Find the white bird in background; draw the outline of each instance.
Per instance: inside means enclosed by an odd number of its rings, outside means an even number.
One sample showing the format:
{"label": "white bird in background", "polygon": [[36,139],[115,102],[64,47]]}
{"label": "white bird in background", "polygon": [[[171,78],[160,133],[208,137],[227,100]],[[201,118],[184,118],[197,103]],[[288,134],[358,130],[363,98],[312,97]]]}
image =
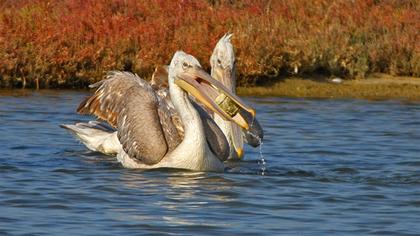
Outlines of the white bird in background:
{"label": "white bird in background", "polygon": [[[231,42],[232,34],[225,34],[217,43],[210,58],[211,70],[211,76],[222,83],[226,87],[231,90],[232,93],[236,94],[236,61],[233,46]],[[256,118],[253,120],[250,128],[251,132],[242,129],[236,124],[224,119],[217,114],[214,114],[214,119],[225,135],[230,146],[230,152],[229,159],[240,159],[244,156],[243,147],[244,141],[255,148],[261,144],[263,137],[263,130]],[[248,114],[244,113],[242,115],[246,116]],[[251,120],[251,117],[247,118]]]}

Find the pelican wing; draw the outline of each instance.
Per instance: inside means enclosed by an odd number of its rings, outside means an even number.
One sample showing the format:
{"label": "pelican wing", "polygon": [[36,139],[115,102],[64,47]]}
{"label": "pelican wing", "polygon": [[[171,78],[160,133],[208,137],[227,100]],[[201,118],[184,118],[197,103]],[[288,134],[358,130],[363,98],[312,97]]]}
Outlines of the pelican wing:
{"label": "pelican wing", "polygon": [[184,136],[184,127],[180,116],[174,107],[169,94],[169,89],[166,87],[159,87],[156,94],[160,105],[159,110],[158,110],[162,125],[164,126],[164,130],[168,130],[168,134],[172,135],[166,140],[175,138],[176,139],[174,144],[177,146]]}
{"label": "pelican wing", "polygon": [[80,105],[77,111],[82,114],[92,114],[106,121],[118,130],[118,138],[124,150],[130,157],[134,158],[140,162],[150,165],[158,163],[164,156],[180,142],[179,136],[171,121],[170,110],[169,106],[165,100],[158,97],[157,94],[150,84],[132,73],[126,72],[113,71],[108,73],[107,78],[91,86],[98,89],[93,95],[85,99]]}
{"label": "pelican wing", "polygon": [[[159,113],[160,118],[168,121],[167,123],[171,125],[171,127],[167,127],[168,130],[172,130],[174,125],[178,134],[178,137],[182,140],[184,136],[184,128],[180,117],[173,105],[169,93],[169,87],[167,82],[168,78],[168,66],[157,66],[152,76],[150,83],[153,88],[157,91],[157,95],[160,102],[165,104],[164,109],[160,110],[165,112]],[[167,115],[170,115],[170,119],[168,119]]]}
{"label": "pelican wing", "polygon": [[193,102],[194,107],[198,112],[202,121],[203,127],[205,132],[206,140],[212,152],[222,161],[228,160],[229,152],[229,144],[223,132],[215,122],[210,116],[208,112],[202,106],[195,102]]}
{"label": "pelican wing", "polygon": [[162,127],[168,146],[168,152],[170,152],[177,147],[184,137],[184,128],[181,119],[179,115],[173,106],[172,102],[170,99],[169,90],[166,88],[160,88],[157,92],[157,98],[159,102],[158,113]]}
{"label": "pelican wing", "polygon": [[168,86],[168,66],[162,66],[162,65],[156,67],[151,79],[150,84],[151,84],[153,88],[158,89],[163,88],[167,88]]}

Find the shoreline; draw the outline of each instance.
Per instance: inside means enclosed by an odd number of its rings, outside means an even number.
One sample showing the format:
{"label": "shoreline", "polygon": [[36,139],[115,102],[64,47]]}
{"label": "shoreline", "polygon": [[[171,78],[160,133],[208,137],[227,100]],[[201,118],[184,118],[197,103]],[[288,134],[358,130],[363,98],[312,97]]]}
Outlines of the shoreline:
{"label": "shoreline", "polygon": [[266,85],[250,87],[238,87],[237,90],[238,95],[245,96],[274,96],[296,98],[311,98],[334,99],[356,99],[379,100],[386,100],[390,99],[401,100],[411,100],[420,101],[420,77],[410,77],[394,76],[386,74],[373,74],[364,79],[354,80],[347,80],[338,78],[322,76],[300,77],[289,77],[270,85]]}
{"label": "shoreline", "polygon": [[[386,74],[372,74],[365,79],[353,80],[347,80],[338,78],[316,75],[289,77],[264,85],[245,87],[237,87],[237,93],[241,96],[257,96],[266,97],[270,96],[277,97],[302,98],[327,99],[356,99],[379,100],[403,100],[420,101],[420,77],[411,77],[393,76]],[[31,93],[37,91],[41,93],[52,93],[60,91],[90,91],[86,88],[69,88],[43,89],[37,90],[34,88],[0,88],[0,96],[25,96]]]}

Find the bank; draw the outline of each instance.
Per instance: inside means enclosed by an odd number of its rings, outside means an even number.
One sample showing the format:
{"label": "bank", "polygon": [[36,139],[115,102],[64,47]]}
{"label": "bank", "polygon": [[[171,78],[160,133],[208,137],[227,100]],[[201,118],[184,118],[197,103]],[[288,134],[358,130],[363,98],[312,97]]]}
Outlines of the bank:
{"label": "bank", "polygon": [[[341,99],[350,98],[376,100],[401,100],[420,101],[420,77],[414,77],[393,76],[385,74],[373,74],[364,79],[354,80],[343,79],[336,77],[329,77],[317,75],[313,75],[300,77],[291,77],[283,78],[257,86],[237,87],[237,93],[242,96],[271,96],[297,98],[316,98]],[[0,88],[0,96],[6,96],[10,95],[14,96],[27,95],[36,90],[33,86],[25,88]],[[86,91],[86,86],[72,87],[65,87],[53,88],[53,91],[66,90],[70,89],[73,90]],[[39,90],[43,92],[52,91],[48,89]]]}
{"label": "bank", "polygon": [[237,94],[244,96],[276,96],[298,98],[350,98],[380,100],[392,99],[403,100],[413,100],[420,101],[420,78],[416,77],[411,77],[393,76],[385,74],[373,74],[364,79],[354,80],[347,80],[335,77],[312,76],[298,77],[293,77],[285,78],[276,82],[260,86],[248,87],[241,87],[237,88]]}

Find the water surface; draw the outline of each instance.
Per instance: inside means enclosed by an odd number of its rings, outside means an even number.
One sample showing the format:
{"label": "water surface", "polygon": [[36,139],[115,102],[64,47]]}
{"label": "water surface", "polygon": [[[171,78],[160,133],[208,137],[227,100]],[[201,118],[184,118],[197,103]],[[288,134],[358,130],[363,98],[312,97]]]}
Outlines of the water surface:
{"label": "water surface", "polygon": [[276,234],[295,235],[365,234],[378,235],[418,235],[420,231],[420,104],[396,101],[320,100],[273,98],[246,98],[255,107],[266,135],[263,147],[267,170],[262,175],[258,149],[247,148],[245,161],[229,163],[225,173],[202,173],[168,170],[145,171],[124,169],[113,158],[89,151],[71,137],[66,131],[59,128],[58,124],[89,120],[89,117],[76,115],[74,111],[78,104],[88,93],[64,91],[46,91],[42,92],[10,93],[0,97],[0,235],[127,235],[199,235],[272,235]]}

